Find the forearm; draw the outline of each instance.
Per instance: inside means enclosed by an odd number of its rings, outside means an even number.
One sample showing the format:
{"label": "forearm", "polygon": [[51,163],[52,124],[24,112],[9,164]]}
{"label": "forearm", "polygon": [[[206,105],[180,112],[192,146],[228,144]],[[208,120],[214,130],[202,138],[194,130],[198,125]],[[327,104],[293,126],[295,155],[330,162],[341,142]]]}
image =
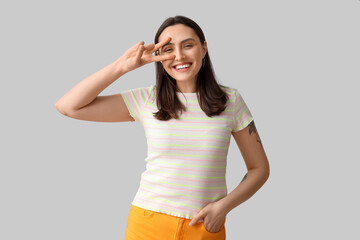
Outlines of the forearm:
{"label": "forearm", "polygon": [[120,58],[114,62],[103,68],[97,72],[84,79],[67,92],[64,96],[59,99],[55,106],[64,110],[76,110],[81,108],[92,102],[102,91],[121,76],[126,73],[122,67],[122,59]]}
{"label": "forearm", "polygon": [[255,168],[250,170],[249,170],[240,183],[234,190],[225,197],[219,200],[219,202],[223,207],[226,214],[239,205],[247,200],[257,192],[267,180],[269,176],[269,172],[261,168]]}

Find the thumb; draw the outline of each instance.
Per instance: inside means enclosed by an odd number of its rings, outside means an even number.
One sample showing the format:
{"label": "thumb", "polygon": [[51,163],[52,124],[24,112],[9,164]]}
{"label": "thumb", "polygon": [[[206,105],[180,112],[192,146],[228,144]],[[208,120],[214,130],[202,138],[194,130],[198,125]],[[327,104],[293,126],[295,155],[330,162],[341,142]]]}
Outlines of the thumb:
{"label": "thumb", "polygon": [[135,58],[136,60],[136,62],[140,62],[140,60],[142,56],[144,49],[145,48],[144,45],[140,45],[138,48]]}

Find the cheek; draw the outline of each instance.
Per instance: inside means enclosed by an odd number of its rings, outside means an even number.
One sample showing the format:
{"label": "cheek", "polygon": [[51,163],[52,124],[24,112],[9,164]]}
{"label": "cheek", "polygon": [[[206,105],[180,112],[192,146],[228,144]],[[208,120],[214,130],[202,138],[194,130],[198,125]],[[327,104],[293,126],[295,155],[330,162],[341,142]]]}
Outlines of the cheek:
{"label": "cheek", "polygon": [[195,52],[192,54],[192,58],[195,59],[196,59],[196,60],[199,64],[202,60],[202,53],[200,52]]}
{"label": "cheek", "polygon": [[166,61],[160,61],[162,65],[162,66],[164,69],[171,68],[171,64],[170,64],[169,60],[164,60]]}
{"label": "cheek", "polygon": [[167,66],[171,65],[172,61],[173,60],[164,60],[160,62],[164,65],[162,66]]}
{"label": "cheek", "polygon": [[165,67],[163,68],[170,69],[172,68],[172,65],[170,64],[165,64]]}

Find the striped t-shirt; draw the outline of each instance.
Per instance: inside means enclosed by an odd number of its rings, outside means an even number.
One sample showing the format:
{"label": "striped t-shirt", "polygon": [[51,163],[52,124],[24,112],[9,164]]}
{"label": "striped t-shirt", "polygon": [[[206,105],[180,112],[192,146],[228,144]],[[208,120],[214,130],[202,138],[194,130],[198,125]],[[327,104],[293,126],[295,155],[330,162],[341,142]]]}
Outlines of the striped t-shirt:
{"label": "striped t-shirt", "polygon": [[229,94],[229,98],[226,110],[217,116],[208,117],[201,109],[195,93],[176,93],[180,101],[185,105],[187,110],[180,115],[180,119],[171,119],[167,121],[157,120],[152,113],[157,111],[155,85],[122,91],[121,94],[132,117],[144,127],[148,148],[146,160],[146,170],[142,173],[139,188],[131,204],[142,208],[175,216],[191,219],[204,207],[209,203],[219,200],[227,195],[226,175],[227,155],[232,132],[238,131],[246,127],[253,119],[252,115],[238,90],[234,88],[222,88]]}

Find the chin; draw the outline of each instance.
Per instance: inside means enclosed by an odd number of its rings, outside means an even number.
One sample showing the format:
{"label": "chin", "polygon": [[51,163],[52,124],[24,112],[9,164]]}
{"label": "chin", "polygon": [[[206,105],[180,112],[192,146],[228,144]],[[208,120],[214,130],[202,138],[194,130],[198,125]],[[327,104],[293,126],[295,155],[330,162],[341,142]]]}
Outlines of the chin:
{"label": "chin", "polygon": [[196,75],[190,74],[178,73],[174,73],[176,74],[169,74],[170,76],[178,81],[188,81],[192,79],[196,78]]}
{"label": "chin", "polygon": [[177,81],[183,82],[187,81],[191,81],[189,80],[196,78],[193,76],[186,77],[184,76],[179,76],[181,77],[177,76],[172,76],[172,78],[173,78]]}

